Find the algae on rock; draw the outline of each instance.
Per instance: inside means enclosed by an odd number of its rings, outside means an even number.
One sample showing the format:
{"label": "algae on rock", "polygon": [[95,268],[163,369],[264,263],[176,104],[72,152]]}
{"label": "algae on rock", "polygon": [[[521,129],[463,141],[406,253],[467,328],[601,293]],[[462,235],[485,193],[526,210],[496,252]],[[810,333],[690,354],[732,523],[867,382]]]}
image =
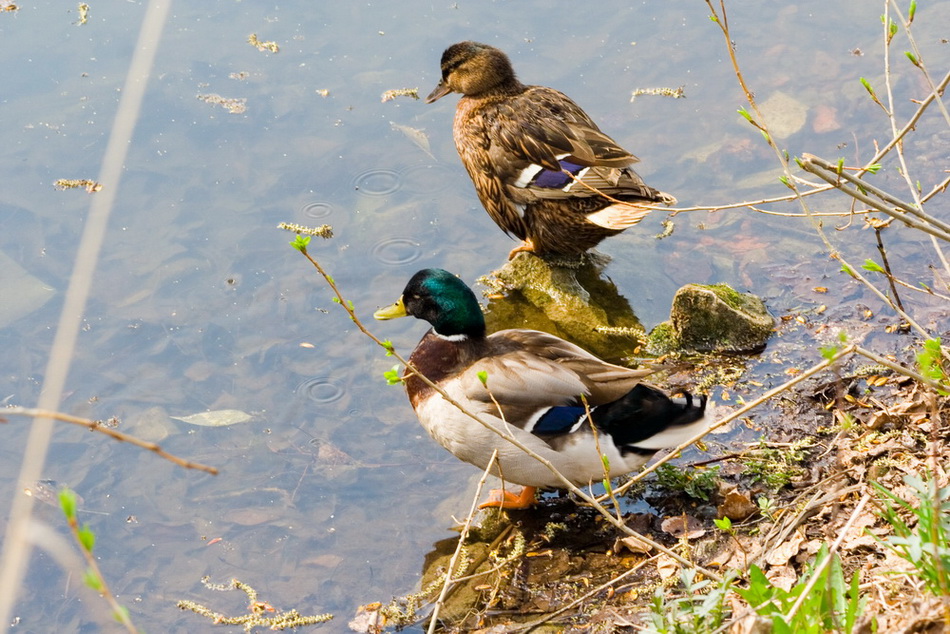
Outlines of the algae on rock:
{"label": "algae on rock", "polygon": [[751,294],[736,291],[726,284],[703,285],[689,284],[680,289],[674,297],[670,320],[659,325],[650,333],[649,351],[654,354],[663,354],[673,351],[708,352],[747,352],[762,348],[773,331],[775,323],[761,299]]}
{"label": "algae on rock", "polygon": [[571,341],[607,360],[615,362],[636,352],[645,339],[645,331],[625,298],[621,296],[612,281],[602,275],[604,257],[588,253],[575,261],[552,261],[529,254],[521,254],[479,281],[489,287],[486,320],[489,331],[511,328],[530,328],[552,333]]}

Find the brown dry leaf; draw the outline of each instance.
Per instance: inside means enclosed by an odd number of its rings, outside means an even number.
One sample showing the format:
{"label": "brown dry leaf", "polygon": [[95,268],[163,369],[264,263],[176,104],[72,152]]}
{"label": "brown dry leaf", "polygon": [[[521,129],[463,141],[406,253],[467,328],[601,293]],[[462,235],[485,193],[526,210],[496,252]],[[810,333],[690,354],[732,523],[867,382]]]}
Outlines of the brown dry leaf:
{"label": "brown dry leaf", "polygon": [[614,553],[618,553],[622,550],[626,550],[634,554],[648,554],[653,548],[652,546],[639,540],[632,536],[630,536],[616,539],[613,549]]}
{"label": "brown dry leaf", "polygon": [[712,568],[718,568],[722,569],[727,567],[735,558],[736,560],[737,549],[734,543],[730,541],[722,545],[720,549],[708,559],[705,566]]}
{"label": "brown dry leaf", "polygon": [[868,535],[866,529],[874,525],[877,519],[875,514],[869,510],[865,509],[854,521],[842,544],[842,550],[849,551],[862,547],[868,547],[873,548],[876,543],[872,536]]}
{"label": "brown dry leaf", "polygon": [[728,599],[733,615],[746,615],[744,618],[734,621],[729,630],[729,634],[766,634],[772,631],[771,622],[757,615],[749,610],[749,606],[736,595],[730,592]]}
{"label": "brown dry leaf", "polygon": [[793,588],[798,580],[798,576],[795,570],[790,566],[786,565],[782,565],[769,570],[766,576],[773,586],[789,591]]}
{"label": "brown dry leaf", "polygon": [[772,566],[785,566],[791,558],[798,554],[804,539],[802,535],[797,531],[792,534],[788,540],[769,551],[765,559],[768,564]]}
{"label": "brown dry leaf", "polygon": [[665,518],[661,524],[661,529],[667,533],[678,539],[685,537],[687,539],[696,539],[703,536],[706,532],[701,522],[694,517],[684,514],[683,515]]}
{"label": "brown dry leaf", "polygon": [[317,461],[322,465],[351,465],[357,463],[352,457],[338,448],[334,445],[328,442],[320,441],[317,453]]}
{"label": "brown dry leaf", "polygon": [[350,630],[367,634],[378,634],[382,632],[386,625],[386,617],[379,612],[382,607],[382,603],[372,603],[358,607],[356,615],[348,624]]}
{"label": "brown dry leaf", "polygon": [[758,506],[752,501],[749,493],[736,490],[732,490],[725,494],[723,503],[717,507],[717,517],[720,519],[727,517],[731,520],[741,521],[746,519],[758,511]]}
{"label": "brown dry leaf", "polygon": [[669,579],[678,573],[680,567],[677,561],[668,555],[662,554],[657,557],[657,571],[662,580]]}

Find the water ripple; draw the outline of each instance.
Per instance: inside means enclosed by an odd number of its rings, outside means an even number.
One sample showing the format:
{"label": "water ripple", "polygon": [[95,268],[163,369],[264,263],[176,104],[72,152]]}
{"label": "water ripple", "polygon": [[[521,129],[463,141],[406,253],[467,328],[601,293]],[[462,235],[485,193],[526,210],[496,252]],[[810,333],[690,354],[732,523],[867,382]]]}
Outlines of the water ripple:
{"label": "water ripple", "polygon": [[297,386],[294,393],[301,393],[311,400],[320,403],[329,403],[337,400],[342,397],[345,391],[343,388],[333,383],[329,377],[316,377],[306,380]]}
{"label": "water ripple", "polygon": [[421,244],[413,240],[405,238],[389,238],[380,242],[375,245],[372,252],[374,257],[381,262],[388,265],[404,265],[418,260],[422,254]]}
{"label": "water ripple", "polygon": [[305,204],[301,210],[302,214],[312,219],[320,219],[330,215],[333,210],[333,205],[329,203],[320,201],[316,201]]}
{"label": "water ripple", "polygon": [[402,184],[402,176],[396,171],[384,169],[372,169],[358,175],[354,181],[354,187],[363,194],[373,196],[381,196],[390,194],[399,189]]}

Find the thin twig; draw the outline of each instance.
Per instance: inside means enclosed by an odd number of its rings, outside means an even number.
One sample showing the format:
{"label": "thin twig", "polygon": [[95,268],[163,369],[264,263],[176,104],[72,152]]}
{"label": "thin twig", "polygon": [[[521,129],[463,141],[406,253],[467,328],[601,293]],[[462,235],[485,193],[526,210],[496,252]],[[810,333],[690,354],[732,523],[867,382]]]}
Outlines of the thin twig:
{"label": "thin twig", "polygon": [[881,256],[884,270],[890,286],[892,295],[895,302],[899,309],[905,310],[896,288],[895,279],[888,260],[886,250],[883,244],[882,235],[882,227],[875,225],[874,228],[878,249]]}
{"label": "thin twig", "polygon": [[[931,90],[930,96],[936,98],[938,106],[948,126],[950,126],[950,113],[942,102],[938,97],[942,96],[943,88],[935,85],[925,67],[923,57],[914,37],[909,23],[894,1],[890,0],[890,5],[894,7],[896,13],[901,21],[905,33],[917,60],[917,64],[921,71]],[[945,88],[946,83],[942,84]]]}
{"label": "thin twig", "polygon": [[848,535],[850,529],[871,497],[867,492],[857,504],[845,525],[841,528],[839,536],[829,549],[825,559],[815,567],[807,583],[789,612],[784,618],[785,623],[790,623],[804,602],[809,596],[826,568],[830,565],[838,550],[841,544]]}
{"label": "thin twig", "polygon": [[620,507],[610,482],[609,466],[608,457],[602,452],[600,444],[599,434],[591,415],[591,412],[587,398],[582,393],[581,398],[585,409],[585,413],[592,433],[594,438],[595,448],[602,461],[604,480],[603,484],[612,503],[618,520],[622,521]]}
{"label": "thin twig", "polygon": [[140,439],[105,426],[102,422],[73,416],[58,412],[32,408],[16,407],[8,407],[0,411],[0,422],[5,422],[3,415],[27,416],[34,418],[48,418],[81,426],[93,431],[102,433],[118,441],[128,443],[155,453],[161,457],[175,464],[185,468],[199,470],[215,475],[219,473],[218,468],[183,459],[164,451],[158,444]]}
{"label": "thin twig", "polygon": [[126,609],[120,604],[110,589],[95,557],[89,549],[83,545],[83,540],[80,534],[80,527],[74,514],[68,517],[68,524],[73,536],[80,548],[87,565],[97,582],[98,586],[95,590],[101,595],[111,608],[113,617],[123,625],[127,631],[136,634],[138,630],[130,619]]}
{"label": "thin twig", "polygon": [[949,390],[950,386],[944,385],[930,379],[885,357],[859,346],[855,346],[854,352],[890,369],[898,373],[908,377],[939,392]]}
{"label": "thin twig", "polygon": [[928,95],[925,99],[921,101],[916,112],[911,117],[907,122],[890,141],[877,152],[867,163],[863,171],[868,171],[872,166],[879,163],[894,147],[898,145],[909,132],[915,130],[919,120],[933,101],[939,101],[935,94],[942,94],[950,81],[950,72],[948,72],[937,86],[935,91]]}
{"label": "thin twig", "polygon": [[646,559],[638,563],[626,571],[579,597],[570,603],[555,611],[545,615],[542,618],[507,631],[511,633],[527,632],[549,621],[595,595],[607,589],[631,575],[639,570],[649,563],[657,559],[658,555]]}
{"label": "thin twig", "polygon": [[[842,171],[837,170],[836,166],[815,156],[805,153],[801,163],[802,168],[818,176],[841,191],[879,211],[898,220],[911,227],[946,241],[950,243],[950,226],[907,204],[894,198],[869,184]],[[908,213],[901,213],[865,194],[862,189],[871,192],[880,197],[886,196],[897,202],[895,204]],[[842,178],[856,184],[854,188],[848,187],[841,182]]]}
{"label": "thin twig", "polygon": [[497,458],[497,449],[495,449],[478,483],[469,513],[464,524],[455,550],[448,564],[445,580],[430,617],[429,625],[427,630],[428,634],[433,634],[437,625],[440,610],[454,581],[458,559],[467,539],[473,518],[478,509],[478,501],[483,487]]}

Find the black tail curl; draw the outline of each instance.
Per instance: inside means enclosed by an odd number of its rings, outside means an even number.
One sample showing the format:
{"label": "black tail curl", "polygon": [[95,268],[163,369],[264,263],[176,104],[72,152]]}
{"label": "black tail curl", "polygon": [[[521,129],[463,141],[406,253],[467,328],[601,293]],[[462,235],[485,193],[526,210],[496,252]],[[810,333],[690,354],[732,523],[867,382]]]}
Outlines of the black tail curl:
{"label": "black tail curl", "polygon": [[593,418],[597,426],[611,436],[615,444],[621,447],[627,447],[643,441],[671,427],[687,425],[698,421],[704,416],[707,400],[703,395],[695,396],[688,393],[672,398],[657,389],[642,384],[637,386],[620,399],[611,403],[599,406],[593,414]]}

